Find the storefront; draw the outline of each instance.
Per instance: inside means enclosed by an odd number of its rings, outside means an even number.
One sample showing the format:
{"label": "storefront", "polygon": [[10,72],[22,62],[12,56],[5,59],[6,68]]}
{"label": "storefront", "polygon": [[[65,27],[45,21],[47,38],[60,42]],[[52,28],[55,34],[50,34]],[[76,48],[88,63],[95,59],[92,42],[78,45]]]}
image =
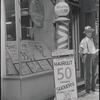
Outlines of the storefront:
{"label": "storefront", "polygon": [[[43,100],[49,97],[54,96],[54,82],[52,58],[51,54],[53,50],[56,50],[56,44],[57,46],[56,39],[57,41],[56,30],[55,20],[56,16],[54,10],[55,4],[60,0],[6,0],[2,1],[2,21],[1,48],[1,68],[2,72],[1,74],[3,81],[2,79],[3,85],[2,83],[3,89],[4,99],[2,100],[34,100]],[[70,11],[68,16],[66,16],[70,19],[69,26],[69,48],[70,50],[74,50],[76,73],[77,84],[78,86],[85,83],[84,82],[81,62],[80,60],[80,56],[78,52],[78,48],[80,40],[79,18],[79,14],[81,6],[79,5],[78,0],[64,0],[69,4],[70,8]]]}

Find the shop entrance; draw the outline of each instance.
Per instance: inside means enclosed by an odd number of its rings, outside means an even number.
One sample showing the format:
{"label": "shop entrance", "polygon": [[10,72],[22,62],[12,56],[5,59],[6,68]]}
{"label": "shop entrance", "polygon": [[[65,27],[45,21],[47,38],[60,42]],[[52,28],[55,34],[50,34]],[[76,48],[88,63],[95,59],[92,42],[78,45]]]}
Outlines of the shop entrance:
{"label": "shop entrance", "polygon": [[75,9],[72,8],[72,11],[70,16],[71,20],[70,25],[71,29],[70,30],[71,34],[70,32],[71,36],[72,40],[71,38],[72,44],[71,42],[72,46],[71,48],[73,48],[74,52],[75,59],[76,73],[77,81],[78,85],[84,84],[84,69],[82,61],[81,63],[81,58],[79,54],[79,46],[81,38],[82,38],[83,38],[84,33],[82,36],[83,37],[80,37],[81,32],[80,34],[79,31],[79,9],[75,8],[77,9],[73,8]]}

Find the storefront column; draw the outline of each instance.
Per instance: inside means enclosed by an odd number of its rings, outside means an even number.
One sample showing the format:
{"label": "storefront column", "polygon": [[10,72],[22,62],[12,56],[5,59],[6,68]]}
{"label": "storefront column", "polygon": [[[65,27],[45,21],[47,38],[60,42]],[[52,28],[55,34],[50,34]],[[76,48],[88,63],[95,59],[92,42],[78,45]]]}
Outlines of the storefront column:
{"label": "storefront column", "polygon": [[1,0],[1,77],[6,76],[6,52],[5,45],[6,43],[5,44],[6,38],[6,22],[5,9],[5,4],[4,0]]}
{"label": "storefront column", "polygon": [[18,55],[19,65],[19,70],[20,78],[22,76],[22,72],[21,69],[22,71],[21,62],[22,62],[21,59],[21,42],[22,38],[21,33],[21,15],[20,4],[20,0],[15,0],[15,14],[16,18],[15,16],[16,20],[16,34],[17,48],[17,55],[18,53],[17,57]]}
{"label": "storefront column", "polygon": [[4,93],[4,89],[3,82],[3,77],[6,76],[6,51],[5,46],[6,42],[5,44],[6,38],[6,22],[5,9],[5,2],[4,1],[6,0],[1,0],[1,99],[3,100],[4,98],[3,99],[4,95],[3,97]]}

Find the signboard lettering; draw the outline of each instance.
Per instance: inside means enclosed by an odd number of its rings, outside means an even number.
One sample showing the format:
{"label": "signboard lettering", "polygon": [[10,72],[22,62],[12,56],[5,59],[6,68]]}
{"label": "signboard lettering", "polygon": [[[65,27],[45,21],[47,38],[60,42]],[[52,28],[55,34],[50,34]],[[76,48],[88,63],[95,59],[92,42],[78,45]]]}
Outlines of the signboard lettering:
{"label": "signboard lettering", "polygon": [[72,61],[64,61],[60,62],[55,62],[54,64],[55,66],[64,65],[71,65],[72,63]]}
{"label": "signboard lettering", "polygon": [[56,100],[77,100],[77,96],[76,81],[75,70],[74,57],[72,56],[65,56],[67,57],[63,56],[65,57],[61,57],[55,58],[53,60],[54,73],[55,85]]}

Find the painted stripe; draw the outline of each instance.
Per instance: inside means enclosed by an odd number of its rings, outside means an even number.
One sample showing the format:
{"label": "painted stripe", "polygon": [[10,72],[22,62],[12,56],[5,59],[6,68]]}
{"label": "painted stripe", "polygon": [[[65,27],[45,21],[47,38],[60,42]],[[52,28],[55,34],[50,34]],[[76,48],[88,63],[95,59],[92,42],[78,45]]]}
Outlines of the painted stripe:
{"label": "painted stripe", "polygon": [[63,36],[67,36],[67,34],[59,30],[58,29],[58,33],[57,31],[58,35]]}
{"label": "painted stripe", "polygon": [[58,46],[58,48],[62,48],[67,46],[68,44],[66,42],[65,44],[61,44],[63,45]]}
{"label": "painted stripe", "polygon": [[61,45],[65,43],[68,43],[69,40],[68,39],[65,41],[61,41],[63,42],[58,43],[58,45]]}
{"label": "painted stripe", "polygon": [[59,43],[68,39],[68,35],[58,30],[58,34],[62,36],[62,37],[58,39],[58,43]]}
{"label": "painted stripe", "polygon": [[64,22],[59,22],[59,25],[63,25],[68,27],[68,23]]}
{"label": "painted stripe", "polygon": [[67,25],[59,24],[61,25],[57,25],[57,29],[66,33],[67,31],[68,33],[68,26]]}
{"label": "painted stripe", "polygon": [[66,34],[69,34],[68,31],[61,29],[57,29],[60,31]]}
{"label": "painted stripe", "polygon": [[63,37],[59,39],[58,38],[58,43],[62,42],[68,39],[67,37]]}
{"label": "painted stripe", "polygon": [[67,31],[69,30],[65,27],[60,25],[58,27],[63,30]]}
{"label": "painted stripe", "polygon": [[57,24],[57,41],[58,45],[57,43],[58,47],[57,45],[58,49],[64,48],[68,49],[68,41],[69,43],[68,39],[69,37],[68,36],[69,32],[68,27],[68,23],[60,22]]}

